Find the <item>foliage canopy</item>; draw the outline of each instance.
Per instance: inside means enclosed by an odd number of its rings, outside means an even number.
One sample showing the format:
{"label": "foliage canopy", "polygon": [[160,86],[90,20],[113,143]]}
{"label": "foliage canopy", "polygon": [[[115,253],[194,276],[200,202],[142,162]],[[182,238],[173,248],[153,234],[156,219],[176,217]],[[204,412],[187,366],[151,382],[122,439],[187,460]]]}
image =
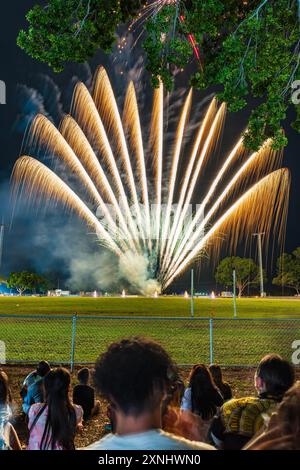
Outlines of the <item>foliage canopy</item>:
{"label": "foliage canopy", "polygon": [[[147,67],[152,77],[153,86],[157,86],[160,77],[169,91],[172,87],[175,70],[184,69],[190,76],[190,82],[195,88],[205,89],[214,85],[222,90],[217,94],[221,100],[226,102],[230,111],[237,112],[250,103],[253,108],[245,135],[245,146],[256,151],[267,138],[272,138],[274,148],[278,149],[288,142],[281,128],[287,116],[288,107],[292,105],[292,85],[300,76],[300,0],[183,0],[165,1],[161,0],[153,14],[145,18],[146,37],[144,43],[147,59]],[[56,71],[61,71],[67,61],[83,62],[95,54],[98,48],[109,51],[114,42],[117,26],[140,13],[144,2],[135,0],[49,0],[45,7],[37,5],[26,14],[29,25],[28,31],[20,31],[17,42],[31,57],[47,63]],[[300,133],[300,105],[295,103],[296,116],[293,126]],[[188,67],[192,59],[197,67]]]}

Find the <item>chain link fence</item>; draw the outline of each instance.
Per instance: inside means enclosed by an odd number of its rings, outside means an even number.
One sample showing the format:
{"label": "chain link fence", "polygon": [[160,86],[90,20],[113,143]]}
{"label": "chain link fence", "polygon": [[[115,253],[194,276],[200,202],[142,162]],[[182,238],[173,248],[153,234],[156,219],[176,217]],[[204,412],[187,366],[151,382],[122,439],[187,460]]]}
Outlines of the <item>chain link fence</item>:
{"label": "chain link fence", "polygon": [[148,336],[160,342],[168,351],[179,365],[190,365],[203,362],[207,364],[214,362],[224,366],[255,366],[263,355],[272,352],[278,353],[287,359],[291,360],[298,344],[300,360],[300,319],[254,319],[159,317],[132,317],[77,315],[72,316],[50,315],[7,315],[0,314],[0,340],[5,346],[6,363],[34,363],[44,359],[52,363],[67,364],[72,368],[76,364],[92,364],[101,352],[105,351],[110,342],[129,336]]}

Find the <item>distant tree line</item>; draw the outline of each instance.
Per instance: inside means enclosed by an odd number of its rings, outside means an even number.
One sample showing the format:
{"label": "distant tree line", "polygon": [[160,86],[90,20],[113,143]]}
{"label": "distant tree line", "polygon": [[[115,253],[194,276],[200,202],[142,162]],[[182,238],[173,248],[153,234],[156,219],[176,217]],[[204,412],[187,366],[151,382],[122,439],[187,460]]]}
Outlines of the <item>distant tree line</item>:
{"label": "distant tree line", "polygon": [[14,289],[20,294],[18,295],[23,295],[25,291],[29,291],[33,293],[43,293],[47,291],[51,286],[51,281],[45,277],[41,275],[32,272],[24,271],[19,272],[11,272],[6,280],[4,277],[0,277],[0,282],[5,283],[9,289]]}
{"label": "distant tree line", "polygon": [[[221,261],[216,271],[215,276],[217,283],[227,288],[233,288],[233,268],[236,272],[236,285],[239,297],[241,297],[245,291],[247,287],[258,287],[260,280],[259,268],[253,259],[249,258],[233,257],[227,257]],[[285,287],[295,290],[298,296],[300,293],[300,247],[298,247],[290,254],[284,253],[278,258],[276,266],[276,276],[272,279],[272,284],[276,286]],[[264,270],[264,282],[267,278],[265,271]]]}
{"label": "distant tree line", "polygon": [[[224,258],[220,263],[216,270],[215,276],[217,283],[227,288],[233,288],[233,269],[235,269],[236,275],[236,285],[239,297],[243,295],[247,287],[258,287],[260,280],[260,275],[258,266],[253,259],[234,256]],[[300,246],[290,254],[284,253],[278,258],[276,266],[276,275],[272,281],[273,285],[287,288],[295,290],[298,296],[300,293]],[[24,271],[18,272],[11,272],[7,279],[0,275],[0,283],[5,283],[9,289],[15,289],[20,295],[27,291],[34,293],[43,293],[53,288],[54,282],[50,275],[42,275],[32,272]],[[265,271],[263,273],[264,281],[268,280]]]}

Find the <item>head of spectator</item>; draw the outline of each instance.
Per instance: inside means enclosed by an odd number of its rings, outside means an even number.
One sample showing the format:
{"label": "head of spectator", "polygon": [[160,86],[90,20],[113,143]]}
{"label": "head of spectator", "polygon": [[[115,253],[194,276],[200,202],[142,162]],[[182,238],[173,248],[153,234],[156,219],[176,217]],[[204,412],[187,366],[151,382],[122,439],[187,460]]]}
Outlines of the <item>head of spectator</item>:
{"label": "head of spectator", "polygon": [[29,388],[37,382],[41,380],[50,370],[50,366],[48,362],[44,361],[40,361],[37,366],[35,370],[29,373],[24,380],[22,386],[20,393],[21,396],[23,400],[24,400],[27,394]]}
{"label": "head of spectator", "polygon": [[269,354],[262,358],[256,371],[255,378],[255,386],[259,394],[265,396],[270,396],[280,400],[288,389],[294,384],[295,378],[295,372],[293,366],[288,361],[283,359],[279,354]]}
{"label": "head of spectator", "polygon": [[194,366],[191,372],[189,380],[189,387],[191,391],[191,411],[200,416],[204,420],[209,420],[215,415],[217,408],[223,404],[223,400],[208,368],[203,364],[199,364]]}
{"label": "head of spectator", "polygon": [[163,402],[171,392],[172,387],[178,380],[178,370],[171,358],[161,345],[148,338],[134,337],[116,342],[110,345],[105,353],[100,356],[95,365],[94,380],[96,387],[102,396],[109,402],[110,410],[113,414],[116,434],[108,434],[104,438],[88,447],[89,450],[127,450],[140,449],[175,450],[212,448],[205,444],[192,442],[167,433],[162,430],[162,416]]}
{"label": "head of spectator", "polygon": [[90,378],[90,373],[89,369],[85,367],[79,370],[77,376],[79,382],[83,385],[88,385]]}
{"label": "head of spectator", "polygon": [[136,337],[131,339],[125,339],[117,343],[112,344],[96,363],[94,376],[95,384],[102,396],[107,399],[112,406],[117,416],[117,421],[124,430],[133,432],[136,424],[137,428],[161,427],[161,407],[164,400],[177,378],[177,368],[166,351],[160,345],[149,339]]}
{"label": "head of spectator", "polygon": [[38,376],[40,377],[44,377],[49,373],[51,369],[49,364],[48,362],[43,360],[38,363],[36,371]]}

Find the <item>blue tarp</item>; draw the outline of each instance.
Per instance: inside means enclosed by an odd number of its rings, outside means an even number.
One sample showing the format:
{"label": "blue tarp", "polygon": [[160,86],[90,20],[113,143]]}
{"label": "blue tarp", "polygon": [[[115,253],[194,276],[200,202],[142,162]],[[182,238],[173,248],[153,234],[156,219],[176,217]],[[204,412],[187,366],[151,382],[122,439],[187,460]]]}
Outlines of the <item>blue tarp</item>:
{"label": "blue tarp", "polygon": [[18,294],[18,293],[15,289],[11,289],[7,288],[6,284],[4,283],[0,283],[0,294]]}

